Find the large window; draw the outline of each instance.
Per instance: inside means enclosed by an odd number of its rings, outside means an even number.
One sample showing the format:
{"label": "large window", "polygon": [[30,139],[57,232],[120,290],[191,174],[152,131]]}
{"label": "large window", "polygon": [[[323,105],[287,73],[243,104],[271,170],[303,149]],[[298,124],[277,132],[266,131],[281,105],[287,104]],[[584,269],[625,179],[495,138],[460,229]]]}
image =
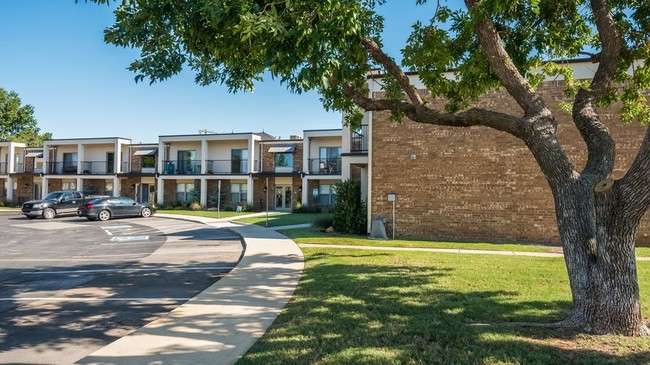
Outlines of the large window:
{"label": "large window", "polygon": [[231,194],[230,198],[231,202],[236,204],[241,203],[246,203],[247,201],[247,184],[232,184],[231,187]]}
{"label": "large window", "polygon": [[178,154],[178,172],[181,174],[191,174],[198,173],[201,171],[194,171],[200,169],[196,163],[196,150],[185,150],[183,151],[178,151],[177,156]]}
{"label": "large window", "polygon": [[78,157],[77,153],[63,153],[63,172],[77,172],[77,167]]}
{"label": "large window", "polygon": [[144,168],[155,168],[156,160],[156,156],[154,155],[142,155],[141,158],[141,167]]}
{"label": "large window", "polygon": [[248,149],[231,149],[231,173],[247,173],[248,171],[247,167],[248,157]]}
{"label": "large window", "polygon": [[276,153],[274,159],[275,167],[278,168],[278,167],[283,168],[292,168],[293,166],[293,154],[291,153]]}
{"label": "large window", "polygon": [[61,189],[65,191],[70,190],[74,191],[77,190],[77,183],[75,182],[64,182],[62,183],[62,187]]}
{"label": "large window", "polygon": [[334,185],[325,184],[321,184],[319,187],[318,203],[321,205],[331,205],[335,204],[336,200],[336,191]]}
{"label": "large window", "polygon": [[319,150],[319,167],[320,173],[331,174],[340,174],[341,170],[341,147],[321,147]]}
{"label": "large window", "polygon": [[114,187],[113,182],[111,182],[107,181],[106,183],[105,181],[105,195],[113,196],[114,194]]}
{"label": "large window", "polygon": [[193,183],[178,183],[177,186],[177,191],[176,195],[177,201],[184,202],[189,202],[193,195],[194,189],[195,188]]}

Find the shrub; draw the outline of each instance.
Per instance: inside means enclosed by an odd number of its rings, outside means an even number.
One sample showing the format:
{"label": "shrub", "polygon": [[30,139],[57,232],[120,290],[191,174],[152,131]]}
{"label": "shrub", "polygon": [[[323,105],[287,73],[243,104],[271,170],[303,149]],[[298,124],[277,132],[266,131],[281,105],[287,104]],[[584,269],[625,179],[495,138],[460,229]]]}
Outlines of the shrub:
{"label": "shrub", "polygon": [[320,207],[316,206],[301,206],[293,209],[293,213],[321,213],[322,211],[322,209]]}
{"label": "shrub", "polygon": [[193,211],[198,211],[202,209],[202,208],[199,202],[195,201],[189,205],[189,209]]}
{"label": "shrub", "polygon": [[322,217],[320,217],[314,221],[313,226],[314,224],[314,227],[325,229],[333,226],[333,219],[331,215],[326,215]]}
{"label": "shrub", "polygon": [[333,221],[333,227],[337,232],[351,234],[365,234],[367,230],[367,215],[366,208],[361,199],[361,190],[360,183],[352,180],[346,180],[335,185],[336,197],[336,202],[333,207],[332,217]]}

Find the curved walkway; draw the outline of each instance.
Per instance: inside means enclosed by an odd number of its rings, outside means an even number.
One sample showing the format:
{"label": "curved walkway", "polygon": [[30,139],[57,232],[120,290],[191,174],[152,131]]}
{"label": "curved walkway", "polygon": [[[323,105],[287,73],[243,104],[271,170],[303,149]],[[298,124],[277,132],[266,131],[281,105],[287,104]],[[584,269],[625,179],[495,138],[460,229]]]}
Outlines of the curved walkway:
{"label": "curved walkway", "polygon": [[267,329],[290,299],[301,277],[304,266],[303,253],[293,241],[275,231],[258,226],[231,222],[226,219],[215,219],[199,217],[160,214],[156,217],[190,220],[221,228],[227,228],[241,235],[246,246],[242,259],[230,273],[197,296],[159,319],[114,342],[79,361],[84,364],[234,364]]}

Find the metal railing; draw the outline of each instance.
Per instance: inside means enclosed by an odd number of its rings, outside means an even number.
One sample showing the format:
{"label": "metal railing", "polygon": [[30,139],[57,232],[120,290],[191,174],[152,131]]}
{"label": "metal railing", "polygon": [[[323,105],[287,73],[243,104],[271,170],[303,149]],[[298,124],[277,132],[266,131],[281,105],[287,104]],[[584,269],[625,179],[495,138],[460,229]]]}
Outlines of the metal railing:
{"label": "metal railing", "polygon": [[0,174],[7,174],[7,163],[0,163]]}
{"label": "metal railing", "polygon": [[248,159],[243,159],[239,160],[206,160],[206,174],[248,174]]}
{"label": "metal railing", "polygon": [[201,174],[201,165],[200,161],[173,160],[163,161],[163,168],[162,173],[171,175],[186,174],[192,175],[197,174]]}
{"label": "metal railing", "polygon": [[115,174],[115,168],[114,164],[109,163],[106,161],[81,161],[82,170],[82,174]]}
{"label": "metal railing", "polygon": [[60,162],[47,162],[47,174],[78,174],[77,168],[77,164],[72,164]]}
{"label": "metal railing", "polygon": [[367,153],[368,149],[369,129],[366,123],[355,130],[351,132],[351,139],[350,152],[355,153]]}
{"label": "metal railing", "polygon": [[329,159],[309,159],[309,174],[332,175],[340,175],[342,170],[341,158],[333,158]]}

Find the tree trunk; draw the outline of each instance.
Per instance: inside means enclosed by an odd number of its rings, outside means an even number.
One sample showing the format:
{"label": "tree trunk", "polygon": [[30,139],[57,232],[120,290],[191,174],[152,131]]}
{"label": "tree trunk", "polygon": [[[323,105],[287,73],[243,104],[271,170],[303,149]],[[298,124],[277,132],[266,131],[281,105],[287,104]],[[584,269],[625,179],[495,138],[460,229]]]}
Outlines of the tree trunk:
{"label": "tree trunk", "polygon": [[566,184],[556,184],[553,190],[555,201],[558,226],[563,245],[565,259],[573,297],[574,309],[565,324],[579,327],[590,333],[601,334],[622,334],[630,336],[648,335],[650,332],[644,323],[641,314],[635,255],[635,235],[640,222],[627,218],[621,206],[617,186],[604,193],[594,193],[593,186],[587,186],[578,179]]}

